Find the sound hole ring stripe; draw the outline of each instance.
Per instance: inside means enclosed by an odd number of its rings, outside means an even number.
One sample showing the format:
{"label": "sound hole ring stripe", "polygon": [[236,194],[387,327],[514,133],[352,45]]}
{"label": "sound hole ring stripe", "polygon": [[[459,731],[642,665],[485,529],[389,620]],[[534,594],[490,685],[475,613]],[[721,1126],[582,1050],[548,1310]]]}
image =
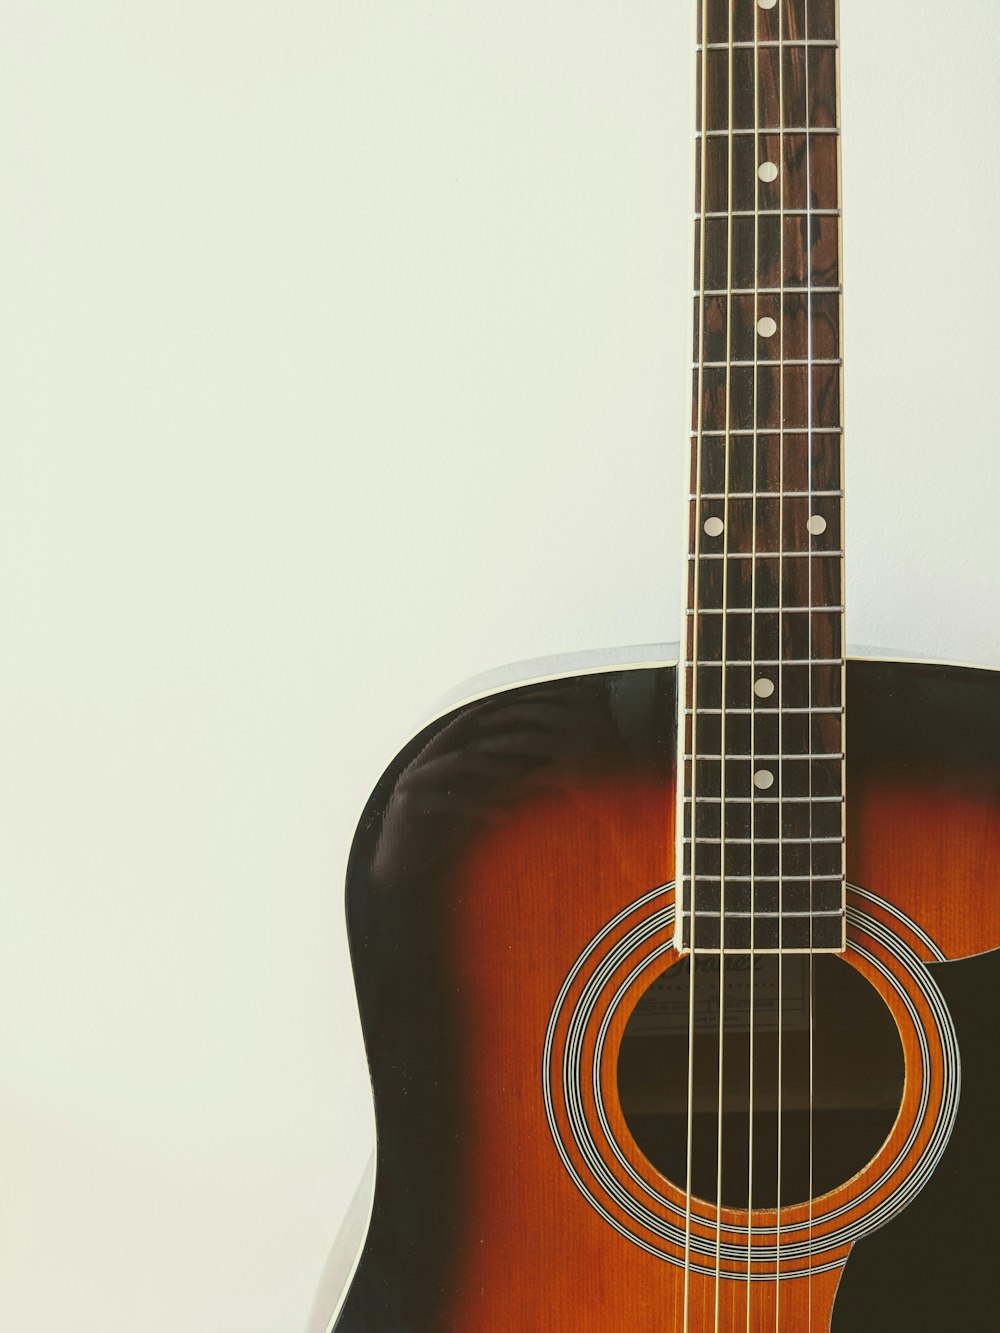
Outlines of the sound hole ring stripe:
{"label": "sound hole ring stripe", "polygon": [[[655,1256],[683,1267],[684,1229],[650,1211],[615,1177],[592,1134],[583,1105],[583,1047],[599,998],[622,963],[658,933],[668,931],[674,920],[673,884],[666,885],[637,900],[609,922],[580,954],[560,990],[549,1021],[543,1049],[543,1094],[547,1118],[557,1151],[576,1186],[595,1210],[626,1238]],[[919,1192],[935,1168],[947,1144],[957,1112],[960,1083],[960,1063],[954,1029],[944,1001],[924,962],[895,931],[852,904],[848,908],[848,923],[885,949],[916,985],[930,1012],[942,1050],[942,1081],[940,1101],[931,1130],[916,1162],[873,1210],[821,1238],[817,1250],[815,1229],[863,1206],[904,1164],[925,1124],[931,1092],[931,1060],[927,1034],[915,1004],[899,976],[854,938],[848,948],[884,977],[906,1010],[918,1041],[921,1079],[919,1105],[904,1143],[875,1181],[834,1209],[813,1216],[813,1238],[792,1239],[803,1231],[801,1222],[752,1226],[753,1237],[773,1236],[778,1243],[754,1248],[754,1264],[769,1265],[781,1254],[782,1265],[806,1261],[795,1273],[828,1271],[844,1262],[842,1253],[832,1260],[825,1258],[888,1222]],[[613,1014],[640,974],[672,950],[666,943],[642,959],[619,986],[603,1014],[594,1047],[589,1080],[602,1137],[626,1175],[651,1199],[683,1221],[685,1208],[652,1188],[637,1172],[611,1130],[601,1090],[601,1061]],[[561,1064],[563,1110],[575,1150],[592,1181],[584,1181],[562,1137],[556,1113],[556,1093],[552,1080],[554,1047],[561,1019],[567,1025]],[[712,1275],[715,1271],[716,1240],[691,1231],[691,1266]],[[940,953],[923,931],[896,909],[866,889],[855,892],[901,922],[938,957]],[[664,904],[650,915],[641,917],[602,958],[601,946],[627,919],[666,897]],[[745,1264],[746,1244],[722,1244],[722,1258],[728,1262]],[[567,1017],[565,1006],[574,984],[589,965],[592,969]],[[645,1234],[638,1235],[605,1207],[601,1193]],[[747,1226],[726,1222],[725,1233],[738,1236],[750,1234]],[[695,1215],[700,1226],[715,1227],[715,1212]],[[756,1272],[753,1280],[770,1280],[769,1272]],[[699,1254],[714,1261],[701,1265],[694,1256]],[[680,1252],[664,1249],[658,1240]]]}

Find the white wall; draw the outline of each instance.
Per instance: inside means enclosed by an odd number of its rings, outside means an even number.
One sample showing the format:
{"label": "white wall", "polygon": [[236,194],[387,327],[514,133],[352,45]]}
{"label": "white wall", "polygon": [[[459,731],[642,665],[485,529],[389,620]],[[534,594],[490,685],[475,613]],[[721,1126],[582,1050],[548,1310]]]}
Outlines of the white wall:
{"label": "white wall", "polygon": [[[676,638],[687,354],[690,27],[686,0],[324,0],[5,0],[0,74],[3,433],[0,509],[2,923],[0,957],[0,1326],[23,1333],[267,1333],[301,1329],[327,1248],[369,1147],[370,1114],[341,917],[341,877],[354,821],[370,783],[432,699],[458,679],[507,660],[581,648]],[[910,651],[1000,664],[996,344],[1000,5],[968,0],[954,23],[930,0],[843,0],[851,638]]]}

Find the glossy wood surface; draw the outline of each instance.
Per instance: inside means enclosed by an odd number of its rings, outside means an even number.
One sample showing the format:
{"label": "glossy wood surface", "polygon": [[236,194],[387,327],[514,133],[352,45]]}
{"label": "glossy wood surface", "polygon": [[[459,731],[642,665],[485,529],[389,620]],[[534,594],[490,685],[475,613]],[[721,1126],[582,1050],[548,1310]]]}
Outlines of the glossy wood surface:
{"label": "glossy wood surface", "polygon": [[[336,1328],[343,1333],[480,1333],[495,1330],[682,1331],[685,1273],[621,1236],[582,1196],[555,1149],[542,1099],[542,1048],[556,996],[581,949],[624,907],[672,878],[676,672],[666,668],[588,676],[516,690],[471,705],[434,724],[399,757],[373,795],[354,846],[348,888],[350,936],[377,1109],[379,1160],[375,1206],[365,1251]],[[848,877],[908,912],[952,958],[1000,946],[1000,682],[993,672],[910,664],[852,662],[848,674]],[[928,1328],[936,1293],[900,1291],[909,1278],[894,1232],[936,1255],[935,1290],[960,1275],[970,1299],[989,1282],[965,1233],[1000,1237],[986,1194],[996,1178],[996,1155],[981,1152],[991,1119],[988,1060],[965,1072],[977,1095],[960,1113],[955,1142],[923,1195],[886,1228],[856,1245],[837,1294],[840,1272],[752,1283],[692,1274],[688,1291],[688,1330],[741,1330],[750,1329],[824,1330],[859,1333],[887,1327],[888,1311],[912,1309],[904,1328]],[[994,1012],[988,987],[1000,980],[993,958],[955,966],[952,997],[972,1031],[958,1031],[962,1045],[982,1043],[980,1014]],[[968,1144],[977,1139],[978,1167],[953,1181],[949,1161],[968,1161]],[[961,1227],[939,1201],[942,1193],[961,1202]]]}

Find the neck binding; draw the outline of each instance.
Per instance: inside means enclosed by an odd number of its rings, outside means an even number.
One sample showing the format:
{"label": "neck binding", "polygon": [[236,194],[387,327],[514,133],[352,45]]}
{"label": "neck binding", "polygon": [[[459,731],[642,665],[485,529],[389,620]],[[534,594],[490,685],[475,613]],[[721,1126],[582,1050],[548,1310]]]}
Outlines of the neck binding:
{"label": "neck binding", "polygon": [[696,952],[840,952],[845,946],[843,702],[844,646],[838,53],[836,0],[780,0],[768,9],[755,0],[701,0],[699,11],[694,347],[689,567],[681,763],[678,945]]}

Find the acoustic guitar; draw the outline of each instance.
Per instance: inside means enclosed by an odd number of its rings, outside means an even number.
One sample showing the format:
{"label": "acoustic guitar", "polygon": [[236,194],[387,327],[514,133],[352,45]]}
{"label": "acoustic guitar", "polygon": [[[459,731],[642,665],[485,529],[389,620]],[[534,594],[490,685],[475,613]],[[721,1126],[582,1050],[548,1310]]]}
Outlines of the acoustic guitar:
{"label": "acoustic guitar", "polygon": [[340,1333],[806,1333],[997,1328],[994,1294],[999,1233],[996,1010],[1000,940],[1000,680],[992,670],[845,655],[838,29],[835,0],[700,0],[697,25],[694,279],[687,606],[678,660],[564,665],[451,707],[403,749],[372,793],[354,842],[346,890],[349,934],[377,1116],[377,1169],[356,1267],[328,1326]]}

